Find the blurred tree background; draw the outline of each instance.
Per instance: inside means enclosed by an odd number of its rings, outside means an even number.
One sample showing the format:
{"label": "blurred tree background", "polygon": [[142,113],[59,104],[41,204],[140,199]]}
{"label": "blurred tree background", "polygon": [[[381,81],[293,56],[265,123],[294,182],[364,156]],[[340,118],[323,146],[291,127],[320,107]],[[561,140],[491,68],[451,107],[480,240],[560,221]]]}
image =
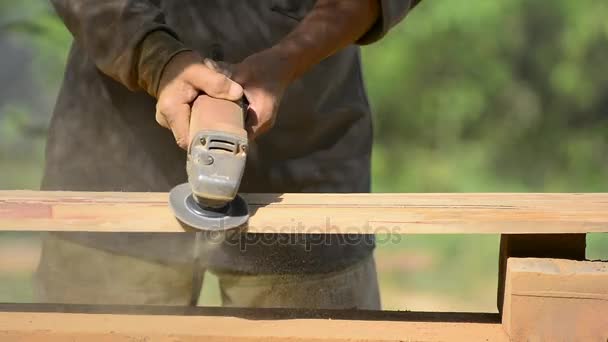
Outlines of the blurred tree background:
{"label": "blurred tree background", "polygon": [[[608,188],[608,76],[608,3],[604,0],[499,0],[460,2],[445,0],[426,0],[384,40],[364,49],[365,76],[375,115],[376,139],[373,158],[373,190],[378,192],[606,192]],[[0,174],[0,189],[37,188],[42,170],[45,131],[62,76],[64,63],[71,38],[48,4],[39,0],[5,1],[0,1]],[[401,238],[399,243],[380,243],[377,254],[385,308],[395,309],[485,311],[494,309],[498,236],[410,236]],[[0,301],[28,300],[31,295],[31,269],[37,261],[35,239],[7,234],[0,236]],[[592,235],[588,238],[590,258],[608,258],[608,236]]]}

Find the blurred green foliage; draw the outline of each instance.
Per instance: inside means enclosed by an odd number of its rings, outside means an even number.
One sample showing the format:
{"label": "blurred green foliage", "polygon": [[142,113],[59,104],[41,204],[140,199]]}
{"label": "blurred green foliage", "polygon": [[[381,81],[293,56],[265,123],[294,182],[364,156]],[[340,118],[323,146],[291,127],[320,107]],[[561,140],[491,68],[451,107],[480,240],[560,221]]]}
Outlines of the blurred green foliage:
{"label": "blurred green foliage", "polygon": [[72,38],[63,24],[58,18],[48,2],[35,0],[24,0],[17,2],[0,2],[0,35],[18,40],[24,45],[32,47],[34,54],[34,62],[28,71],[37,75],[34,81],[40,82],[39,85],[47,86],[51,85],[50,92],[56,92],[63,73],[63,67]]}
{"label": "blurred green foliage", "polygon": [[[375,116],[376,140],[373,157],[373,190],[378,192],[608,192],[608,57],[608,2],[604,0],[484,0],[464,2],[445,0],[426,0],[381,42],[364,48],[365,77]],[[0,188],[37,188],[42,167],[44,131],[61,80],[65,59],[71,38],[48,4],[37,0],[23,0],[18,2],[0,1],[0,40],[28,51],[33,58],[22,75],[29,78],[39,97],[48,100],[36,108],[27,98],[0,98]],[[385,306],[402,308],[393,294],[399,292],[446,292],[464,302],[479,301],[479,293],[490,290],[480,306],[471,305],[465,308],[486,307],[494,303],[491,293],[495,287],[497,237],[418,236],[407,238],[397,245],[384,244],[379,247],[380,263],[397,258],[406,250],[430,254],[435,263],[422,271],[410,272],[400,266],[381,276]],[[608,236],[593,235],[589,240],[591,258],[608,256]]]}
{"label": "blurred green foliage", "polygon": [[[0,41],[3,47],[3,61],[0,65],[0,81],[4,88],[0,92],[0,189],[38,188],[42,173],[43,152],[46,128],[63,74],[63,68],[71,40],[71,36],[57,17],[47,1],[24,0],[17,2],[0,1]],[[21,59],[27,60],[25,68],[18,70],[11,69],[24,63],[12,62]],[[12,91],[5,91],[13,87]]]}
{"label": "blurred green foliage", "polygon": [[376,139],[374,185],[376,191],[545,191],[606,191],[608,187],[608,99],[608,23],[605,19],[608,2],[599,0],[568,1],[514,0],[497,0],[462,3],[443,0],[426,0],[388,38],[364,51],[367,82],[376,116]]}

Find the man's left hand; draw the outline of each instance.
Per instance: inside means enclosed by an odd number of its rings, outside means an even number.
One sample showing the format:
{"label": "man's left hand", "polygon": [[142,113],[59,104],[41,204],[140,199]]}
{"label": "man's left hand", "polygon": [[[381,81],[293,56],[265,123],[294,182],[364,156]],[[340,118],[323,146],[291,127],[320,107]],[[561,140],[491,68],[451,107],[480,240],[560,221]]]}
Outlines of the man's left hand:
{"label": "man's left hand", "polygon": [[226,65],[222,63],[217,63],[207,60],[206,64],[215,68],[224,73],[234,81],[242,86],[244,90],[244,94],[249,102],[249,106],[247,114],[246,128],[250,139],[254,139],[267,132],[273,127],[282,97],[290,82],[289,67],[285,60],[280,58],[280,54],[272,48],[255,54],[248,57],[240,63],[233,65]]}

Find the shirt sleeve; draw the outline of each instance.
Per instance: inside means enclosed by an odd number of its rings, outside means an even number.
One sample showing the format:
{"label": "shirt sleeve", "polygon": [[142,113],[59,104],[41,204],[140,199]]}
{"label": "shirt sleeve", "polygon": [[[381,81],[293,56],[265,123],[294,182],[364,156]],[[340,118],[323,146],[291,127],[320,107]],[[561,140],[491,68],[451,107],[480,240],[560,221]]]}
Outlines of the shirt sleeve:
{"label": "shirt sleeve", "polygon": [[83,48],[99,70],[124,85],[132,91],[144,90],[155,97],[163,69],[170,59],[180,52],[189,50],[180,41],[176,34],[165,22],[164,16],[158,7],[152,4],[151,0],[51,0],[56,11],[72,34],[76,43]]}
{"label": "shirt sleeve", "polygon": [[400,22],[407,14],[420,0],[378,0],[380,4],[381,10],[380,15],[377,21],[368,32],[363,35],[356,43],[360,45],[365,45],[373,43],[385,36],[391,28]]}

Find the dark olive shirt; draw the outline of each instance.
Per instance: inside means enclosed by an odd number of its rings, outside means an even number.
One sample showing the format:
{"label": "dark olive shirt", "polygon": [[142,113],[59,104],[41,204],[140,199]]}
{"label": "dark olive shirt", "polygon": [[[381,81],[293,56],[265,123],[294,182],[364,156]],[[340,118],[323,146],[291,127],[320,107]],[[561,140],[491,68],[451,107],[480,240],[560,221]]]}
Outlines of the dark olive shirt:
{"label": "dark olive shirt", "polygon": [[[254,53],[270,47],[291,31],[315,4],[314,0],[208,0],[53,0],[54,7],[74,37],[61,90],[55,107],[48,138],[43,189],[51,190],[165,192],[186,181],[185,152],[178,148],[171,133],[155,122],[155,95],[163,68],[171,57],[180,51],[191,48],[204,56],[235,63]],[[352,45],[319,63],[289,87],[282,101],[275,126],[252,146],[240,192],[274,193],[293,192],[369,192],[372,131],[370,108],[362,79],[359,45],[375,42],[404,17],[410,7],[410,0],[380,0],[382,11],[377,23],[356,45]],[[373,237],[360,235],[323,237],[312,235],[292,237],[291,241],[285,240],[288,236],[247,234],[240,237],[240,243],[228,244],[209,250],[209,268],[235,272],[258,273],[310,273],[327,272],[347,266],[369,255],[374,248]],[[165,262],[189,262],[192,257],[192,234],[93,234],[79,233],[65,236],[70,239],[111,251],[146,257]]]}

